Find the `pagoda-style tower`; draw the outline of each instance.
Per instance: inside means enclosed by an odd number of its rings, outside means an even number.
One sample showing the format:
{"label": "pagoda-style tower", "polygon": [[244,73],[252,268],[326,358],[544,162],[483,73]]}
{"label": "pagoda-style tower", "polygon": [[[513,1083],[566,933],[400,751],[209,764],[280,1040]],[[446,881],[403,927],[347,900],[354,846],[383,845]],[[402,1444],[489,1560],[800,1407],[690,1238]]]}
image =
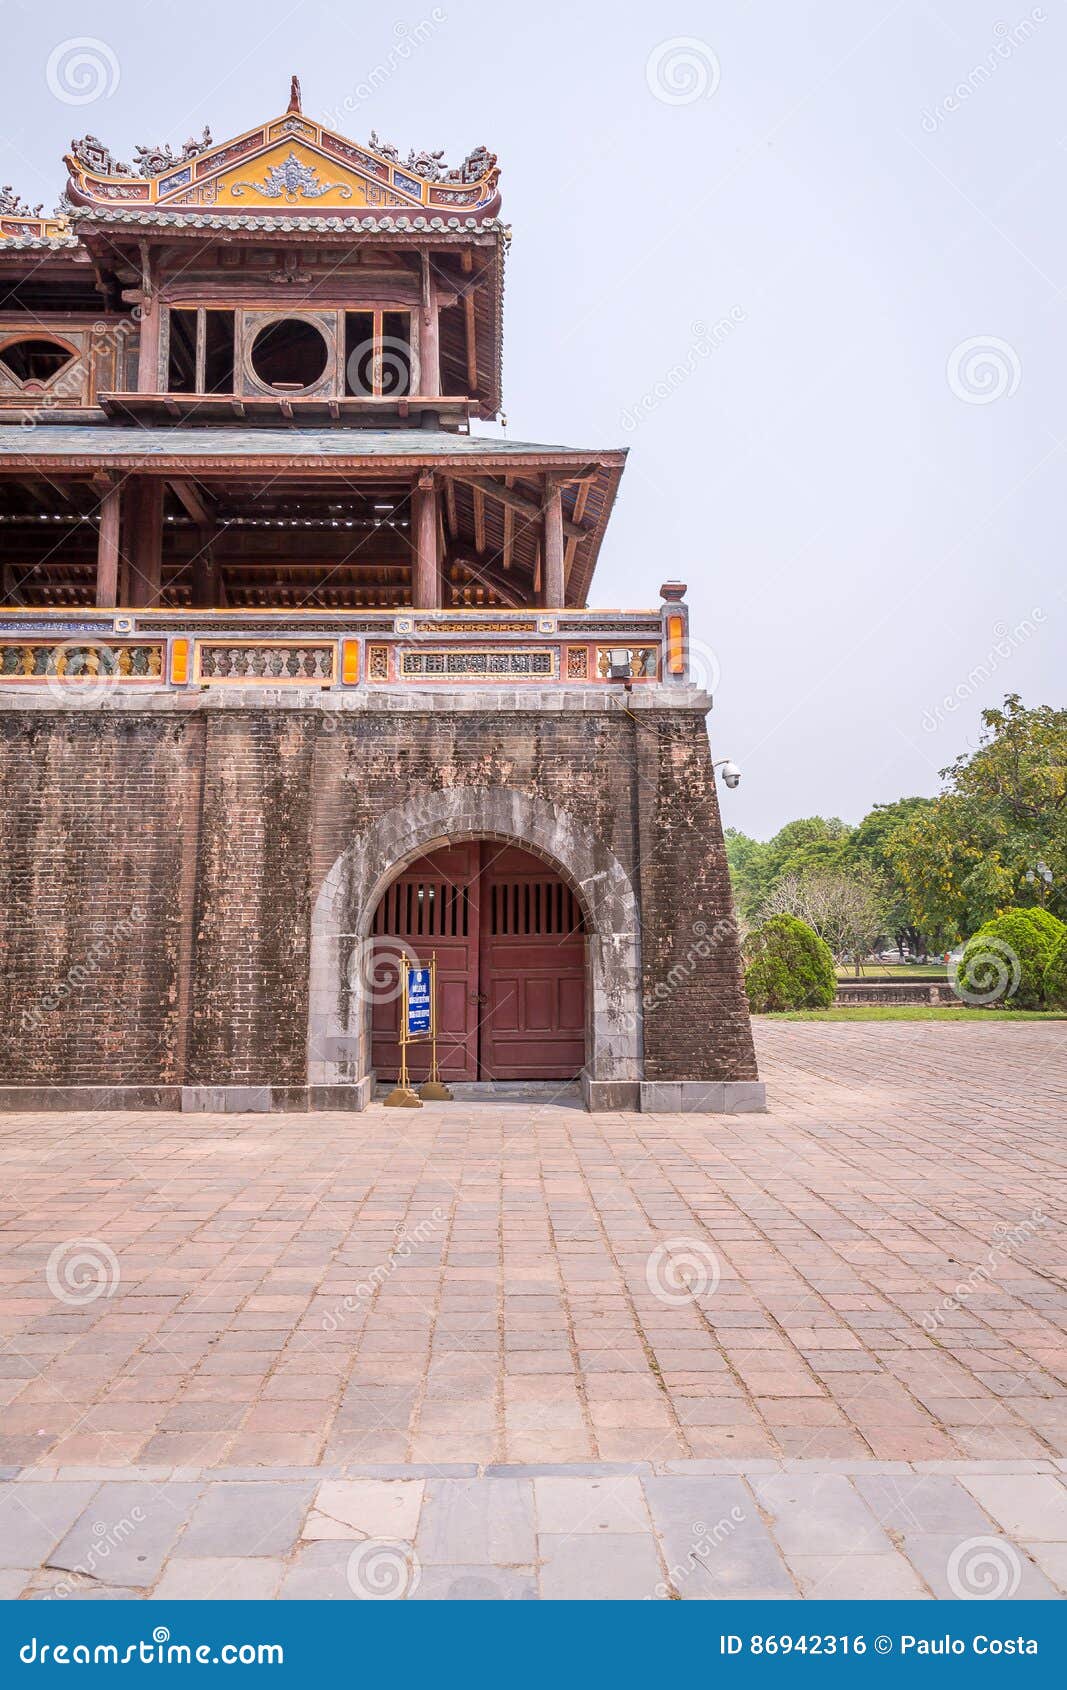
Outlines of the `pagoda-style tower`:
{"label": "pagoda-style tower", "polygon": [[456,169],[378,141],[358,145],[303,115],[296,78],[286,112],[228,142],[138,148],[133,169],[91,135],[71,144],[65,204],[53,218],[0,195],[0,902],[8,961],[0,988],[0,1105],[243,1108],[361,1108],[397,1065],[397,959],[437,956],[443,1070],[453,1081],[580,1080],[590,1107],[721,1110],[760,1107],[705,720],[711,700],[690,681],[685,587],[669,581],[655,610],[591,612],[586,600],[625,452],[538,446],[469,432],[500,413],[502,267],[511,232],[500,222],[497,160],[480,146]]}

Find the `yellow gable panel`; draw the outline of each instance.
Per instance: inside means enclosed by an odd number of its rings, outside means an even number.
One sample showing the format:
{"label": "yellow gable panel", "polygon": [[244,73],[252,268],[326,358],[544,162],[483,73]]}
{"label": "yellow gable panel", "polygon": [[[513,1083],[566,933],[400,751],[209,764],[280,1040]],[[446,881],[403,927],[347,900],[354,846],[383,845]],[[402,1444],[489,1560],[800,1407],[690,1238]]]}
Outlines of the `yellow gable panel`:
{"label": "yellow gable panel", "polygon": [[372,182],[340,160],[330,158],[291,135],[252,159],[240,161],[202,184],[201,199],[217,205],[277,211],[317,208],[341,211],[373,206],[412,204],[378,182]]}

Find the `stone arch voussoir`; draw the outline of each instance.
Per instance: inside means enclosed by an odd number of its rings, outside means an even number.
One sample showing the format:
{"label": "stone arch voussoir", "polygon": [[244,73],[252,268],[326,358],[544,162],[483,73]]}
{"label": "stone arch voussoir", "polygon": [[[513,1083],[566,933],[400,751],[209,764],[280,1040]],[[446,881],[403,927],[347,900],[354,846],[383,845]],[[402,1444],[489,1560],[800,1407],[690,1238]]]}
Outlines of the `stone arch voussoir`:
{"label": "stone arch voussoir", "polygon": [[368,943],[374,912],[387,885],[411,861],[447,841],[489,837],[516,844],[540,856],[569,882],[582,904],[589,935],[589,984],[585,1080],[598,1084],[635,1085],[641,1076],[640,956],[638,904],[630,879],[614,853],[578,817],[529,794],[507,788],[455,788],[417,794],[379,817],[339,857],[324,880],[312,915],[308,1074],[311,1086],[365,1084],[369,1066],[369,999],[363,984],[365,970],[352,964]]}

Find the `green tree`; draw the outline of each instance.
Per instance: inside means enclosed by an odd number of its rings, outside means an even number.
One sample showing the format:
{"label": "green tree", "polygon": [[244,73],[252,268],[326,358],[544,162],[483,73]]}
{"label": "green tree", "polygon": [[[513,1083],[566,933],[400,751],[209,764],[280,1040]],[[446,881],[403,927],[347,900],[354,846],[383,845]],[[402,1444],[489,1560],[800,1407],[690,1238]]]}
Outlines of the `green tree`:
{"label": "green tree", "polygon": [[1067,913],[1067,711],[1044,706],[1027,711],[1018,695],[1009,694],[1003,708],[982,711],[983,733],[978,749],[941,771],[947,788],[930,808],[920,810],[888,837],[886,848],[904,889],[912,919],[918,927],[955,938],[974,933],[984,923],[1011,907],[1035,905],[1063,918]]}
{"label": "green tree", "polygon": [[892,935],[899,949],[924,958],[941,936],[938,932],[928,933],[915,924],[909,895],[890,847],[896,836],[935,806],[936,800],[922,797],[908,797],[889,803],[876,804],[852,832],[848,840],[844,866],[846,870],[859,872],[879,887],[884,908],[887,931]]}

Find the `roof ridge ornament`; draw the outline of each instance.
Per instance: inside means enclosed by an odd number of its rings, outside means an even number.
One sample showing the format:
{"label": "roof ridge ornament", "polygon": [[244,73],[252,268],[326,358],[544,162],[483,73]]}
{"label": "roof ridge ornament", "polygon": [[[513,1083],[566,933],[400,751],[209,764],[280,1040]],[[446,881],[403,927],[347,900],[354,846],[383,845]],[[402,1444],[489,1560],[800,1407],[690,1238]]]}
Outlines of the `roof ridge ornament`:
{"label": "roof ridge ornament", "polygon": [[175,156],[168,143],[156,147],[141,145],[136,147],[134,155],[135,162],[142,177],[149,178],[156,176],[172,166],[185,162],[211,149],[213,142],[210,128],[205,125],[200,142],[191,137],[186,140],[179,155]]}
{"label": "roof ridge ornament", "polygon": [[396,145],[383,141],[372,129],[369,140],[370,148],[392,164],[399,165],[430,182],[449,182],[468,184],[479,180],[490,172],[497,163],[497,156],[483,145],[476,146],[459,167],[450,169],[443,166],[444,148],[435,151],[410,149],[406,160],[401,161]]}
{"label": "roof ridge ornament", "polygon": [[130,166],[117,160],[99,138],[90,133],[80,139],[74,139],[71,143],[71,155],[87,169],[97,175],[123,175],[130,176],[134,174]]}
{"label": "roof ridge ornament", "polygon": [[12,186],[9,184],[0,186],[0,213],[7,215],[40,218],[43,212],[43,201],[32,208],[16,194]]}
{"label": "roof ridge ornament", "polygon": [[286,113],[297,113],[302,114],[301,97],[301,88],[299,77],[293,73],[291,77],[290,98]]}

